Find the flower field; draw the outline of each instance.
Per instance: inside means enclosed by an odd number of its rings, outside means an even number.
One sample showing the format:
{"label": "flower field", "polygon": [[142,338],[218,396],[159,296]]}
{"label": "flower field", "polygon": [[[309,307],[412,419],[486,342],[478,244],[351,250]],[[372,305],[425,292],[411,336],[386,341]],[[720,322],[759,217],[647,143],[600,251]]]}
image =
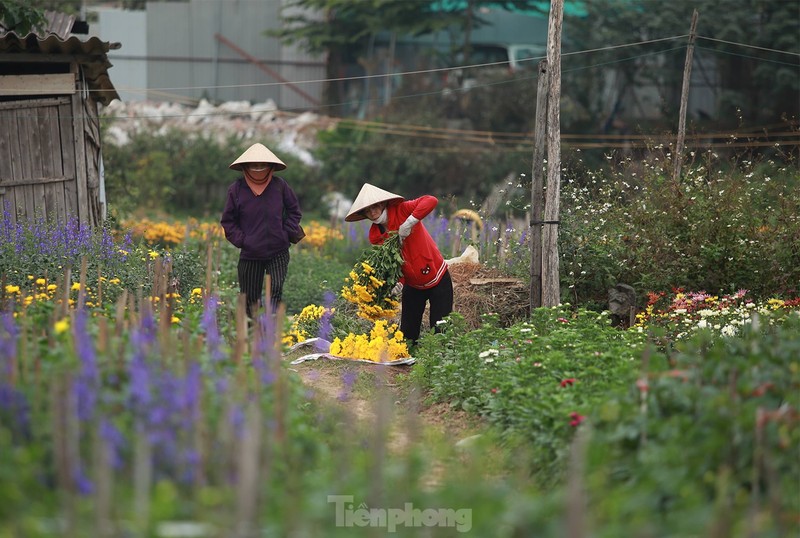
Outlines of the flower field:
{"label": "flower field", "polygon": [[[128,222],[119,230],[42,223],[0,228],[0,536],[349,536],[387,530],[387,522],[360,519],[328,496],[348,496],[355,507],[443,509],[440,520],[407,519],[395,529],[399,536],[523,536],[561,537],[580,519],[588,536],[788,536],[800,528],[800,361],[800,304],[789,280],[775,274],[771,290],[742,280],[738,291],[651,288],[632,329],[618,329],[593,301],[606,279],[592,284],[587,273],[600,266],[602,242],[576,240],[565,252],[565,291],[588,301],[533,311],[527,320],[504,326],[496,313],[484,312],[479,329],[469,330],[457,307],[438,334],[426,333],[410,351],[394,323],[396,303],[377,314],[362,307],[388,298],[393,284],[361,225],[337,228],[309,222],[306,239],[292,249],[284,312],[247,322],[235,282],[236,250],[226,244],[216,223],[186,222]],[[315,397],[283,356],[290,345],[315,337],[329,339],[334,355],[378,361],[413,355],[417,363],[388,382],[368,389],[376,420],[353,420],[346,406]],[[425,223],[445,253],[472,242],[486,263],[515,275],[525,274],[517,265],[528,238],[512,224],[485,220],[480,232],[440,215]],[[446,428],[419,422],[429,410],[444,410],[444,417],[472,416],[479,435],[469,445],[456,443]],[[318,368],[342,368],[342,387],[359,387],[387,368],[332,360]],[[390,442],[399,429],[409,441],[401,450]],[[576,223],[564,236],[575,240],[582,225]],[[688,274],[685,286],[702,282]]]}

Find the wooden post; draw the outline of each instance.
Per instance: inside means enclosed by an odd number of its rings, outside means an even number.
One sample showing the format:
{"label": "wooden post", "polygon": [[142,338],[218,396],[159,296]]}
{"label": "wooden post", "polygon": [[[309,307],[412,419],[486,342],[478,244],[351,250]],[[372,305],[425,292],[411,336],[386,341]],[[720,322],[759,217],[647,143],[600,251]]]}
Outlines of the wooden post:
{"label": "wooden post", "polygon": [[545,149],[548,76],[547,60],[541,60],[538,65],[538,83],[537,87],[533,155],[532,160],[531,217],[530,228],[531,232],[530,303],[531,310],[542,306],[542,220],[544,199],[543,192],[544,154]]}
{"label": "wooden post", "polygon": [[560,305],[560,293],[558,247],[558,230],[561,162],[560,157],[560,105],[561,83],[561,38],[563,15],[563,0],[551,0],[548,30],[548,40],[547,57],[549,74],[548,109],[547,119],[548,159],[547,187],[543,221],[549,222],[543,228],[543,290],[542,305],[550,307]]}
{"label": "wooden post", "polygon": [[260,483],[259,479],[260,455],[262,444],[262,416],[260,404],[257,400],[249,403],[245,411],[245,426],[238,452],[237,468],[235,537],[240,538],[246,538],[257,535],[257,525],[259,500],[258,489]]}
{"label": "wooden post", "polygon": [[683,79],[680,106],[678,131],[674,157],[673,182],[679,181],[680,177],[685,138],[686,120],[691,73],[693,55],[694,43],[696,35],[696,28],[698,17],[698,13],[695,9],[693,13],[686,56]]}

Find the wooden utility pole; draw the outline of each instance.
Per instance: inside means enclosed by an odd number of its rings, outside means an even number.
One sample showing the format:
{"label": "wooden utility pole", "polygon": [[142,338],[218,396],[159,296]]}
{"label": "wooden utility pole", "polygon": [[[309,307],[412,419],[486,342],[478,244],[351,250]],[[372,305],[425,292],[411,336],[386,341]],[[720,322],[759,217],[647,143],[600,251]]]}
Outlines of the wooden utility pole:
{"label": "wooden utility pole", "polygon": [[531,176],[532,180],[531,199],[531,216],[530,229],[531,233],[530,302],[530,311],[542,306],[542,220],[544,200],[543,192],[544,156],[547,128],[546,124],[548,80],[547,60],[541,60],[538,65],[538,86],[537,86],[533,152]]}
{"label": "wooden utility pole", "polygon": [[545,199],[543,234],[543,295],[542,300],[543,306],[551,307],[560,304],[560,290],[558,248],[558,230],[561,162],[560,157],[560,104],[561,82],[561,39],[563,15],[563,0],[551,0],[548,29],[547,56],[549,79],[547,126],[548,153],[546,200]]}
{"label": "wooden utility pole", "polygon": [[688,104],[688,96],[690,85],[691,72],[693,56],[694,43],[696,36],[696,28],[698,17],[698,12],[694,9],[692,18],[683,76],[677,139],[674,155],[674,160],[673,181],[677,182],[680,178],[684,147],[686,123],[686,119]]}

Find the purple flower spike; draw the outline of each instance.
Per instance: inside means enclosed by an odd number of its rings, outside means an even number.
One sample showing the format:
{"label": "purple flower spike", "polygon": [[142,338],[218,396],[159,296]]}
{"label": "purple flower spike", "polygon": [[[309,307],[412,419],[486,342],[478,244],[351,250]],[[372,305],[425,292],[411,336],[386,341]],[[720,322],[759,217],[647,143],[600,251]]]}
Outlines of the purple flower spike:
{"label": "purple flower spike", "polygon": [[82,421],[90,420],[93,415],[97,398],[97,389],[99,381],[99,374],[94,346],[87,329],[87,315],[85,309],[79,309],[76,314],[74,328],[74,335],[76,352],[80,361],[81,369],[73,384],[73,389],[77,398],[78,418]]}
{"label": "purple flower spike", "polygon": [[198,362],[194,361],[189,365],[184,385],[184,399],[183,404],[189,424],[186,426],[191,426],[198,419],[199,413],[199,405],[201,396],[202,386],[201,368]]}
{"label": "purple flower spike", "polygon": [[201,326],[206,335],[206,341],[210,356],[213,362],[218,362],[224,359],[224,354],[221,349],[222,339],[218,329],[216,312],[218,305],[218,300],[216,296],[210,295],[206,300],[203,316],[201,322]]}
{"label": "purple flower spike", "polygon": [[19,334],[19,330],[11,312],[2,312],[0,315],[0,374],[7,378],[10,378],[13,365],[13,360],[16,356],[17,352],[17,341]]}
{"label": "purple flower spike", "polygon": [[114,469],[121,469],[123,462],[121,455],[121,451],[125,446],[125,439],[122,433],[116,427],[113,423],[106,419],[102,419],[100,423],[100,436],[106,443],[111,456],[111,464]]}
{"label": "purple flower spike", "polygon": [[94,493],[94,486],[91,480],[84,474],[84,470],[81,466],[74,470],[73,480],[78,493],[83,496],[88,496]]}
{"label": "purple flower spike", "polygon": [[323,304],[325,308],[321,317],[318,337],[324,340],[331,341],[332,329],[332,317],[331,306],[334,302],[336,297],[331,291],[326,291],[323,298]]}

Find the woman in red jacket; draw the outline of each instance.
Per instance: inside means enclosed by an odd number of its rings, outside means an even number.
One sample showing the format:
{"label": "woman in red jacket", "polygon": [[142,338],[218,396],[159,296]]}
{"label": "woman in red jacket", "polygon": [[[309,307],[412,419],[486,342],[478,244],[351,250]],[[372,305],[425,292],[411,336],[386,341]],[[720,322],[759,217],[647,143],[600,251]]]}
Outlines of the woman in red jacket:
{"label": "woman in red jacket", "polygon": [[390,231],[397,231],[402,243],[401,252],[404,262],[402,268],[401,330],[408,341],[416,342],[419,337],[426,303],[430,302],[430,327],[436,330],[438,322],[453,311],[453,286],[447,265],[437,246],[421,221],[426,216],[438,205],[438,199],[429,195],[406,201],[402,197],[365,182],[345,219],[349,223],[367,218],[373,223],[369,231],[369,239],[372,244],[380,244],[387,238]]}

